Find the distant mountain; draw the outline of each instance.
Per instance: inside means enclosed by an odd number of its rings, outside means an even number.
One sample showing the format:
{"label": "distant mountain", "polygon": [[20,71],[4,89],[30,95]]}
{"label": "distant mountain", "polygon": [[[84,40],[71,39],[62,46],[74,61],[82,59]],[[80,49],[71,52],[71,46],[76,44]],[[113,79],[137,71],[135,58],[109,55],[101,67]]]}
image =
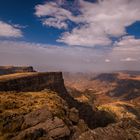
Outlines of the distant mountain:
{"label": "distant mountain", "polygon": [[97,80],[109,82],[112,82],[117,80],[118,73],[103,73],[101,74],[100,74],[95,77],[90,79],[92,81],[93,80]]}

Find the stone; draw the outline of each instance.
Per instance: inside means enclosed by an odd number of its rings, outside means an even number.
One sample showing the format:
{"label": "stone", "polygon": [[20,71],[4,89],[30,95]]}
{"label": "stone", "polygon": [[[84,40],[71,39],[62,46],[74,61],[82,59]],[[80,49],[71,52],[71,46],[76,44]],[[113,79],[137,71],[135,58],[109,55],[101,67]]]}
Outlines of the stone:
{"label": "stone", "polygon": [[69,114],[69,119],[74,123],[78,123],[79,119],[79,111],[75,108],[71,108]]}

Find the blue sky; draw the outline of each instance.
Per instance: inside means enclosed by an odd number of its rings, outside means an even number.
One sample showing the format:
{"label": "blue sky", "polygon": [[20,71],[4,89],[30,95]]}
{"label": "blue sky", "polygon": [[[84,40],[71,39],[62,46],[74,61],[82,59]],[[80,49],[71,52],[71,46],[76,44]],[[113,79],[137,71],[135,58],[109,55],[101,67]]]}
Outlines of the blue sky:
{"label": "blue sky", "polygon": [[[97,69],[102,69],[102,66],[109,65],[109,70],[116,69],[116,64],[118,67],[118,69],[130,69],[134,66],[139,64],[140,54],[138,53],[140,45],[140,0],[134,0],[130,2],[129,0],[104,0],[102,1],[88,0],[26,0],[0,0],[0,53],[3,54],[1,59],[5,60],[4,57],[4,53],[13,59],[0,63],[6,65],[12,64],[19,65],[36,65],[34,61],[36,56],[40,56],[40,47],[45,48],[46,54],[40,58],[41,60],[37,63],[40,63],[40,67],[46,64],[41,62],[40,61],[45,61],[45,57],[48,51],[48,47],[52,48],[52,52],[54,53],[56,58],[52,54],[48,59],[53,60],[49,65],[49,67],[53,67],[56,69],[69,69],[69,67],[73,67],[77,66],[76,69],[77,71],[82,68],[88,67],[88,70],[92,69],[91,65]],[[29,63],[22,59],[18,62],[14,62],[15,58],[13,58],[9,44],[13,44],[12,45],[15,51],[15,46],[25,46],[26,50],[24,56],[30,47],[36,51],[36,55],[32,59],[34,60]],[[15,52],[18,60],[19,54],[18,47],[17,47]],[[4,48],[2,47],[5,42],[8,45]],[[72,66],[73,61],[78,62]],[[65,48],[59,52],[58,46],[60,49]],[[60,59],[59,64],[55,62]],[[66,62],[62,62],[67,59],[64,58],[68,57]],[[74,60],[72,59],[72,55],[74,55]],[[62,55],[66,55],[63,59]],[[122,50],[127,50],[122,53]],[[82,61],[81,58],[86,58]],[[68,67],[67,63],[71,64]],[[134,67],[138,70],[140,68]]]}
{"label": "blue sky", "polygon": [[[59,44],[59,45],[61,44],[55,41],[59,38],[59,37],[64,31],[63,29],[59,29],[51,27],[43,26],[41,24],[39,19],[34,15],[35,11],[35,6],[39,4],[42,4],[46,1],[42,0],[19,0],[1,0],[0,9],[0,19],[5,22],[13,24],[18,24],[22,26],[23,26],[27,27],[21,30],[23,30],[24,37],[19,39],[31,42],[45,43],[52,44]],[[128,35],[133,35],[137,38],[140,38],[140,21],[136,21],[138,22],[135,22],[131,25],[127,27],[126,27]],[[74,2],[74,1],[71,0],[67,5],[66,9],[67,8],[72,7]],[[92,2],[94,1],[92,0],[91,0]],[[71,25],[74,26],[74,24]]]}
{"label": "blue sky", "polygon": [[44,3],[44,0],[24,0],[1,0],[0,9],[0,19],[5,22],[14,24],[18,24],[22,26],[27,26],[26,28],[22,29],[23,31],[24,37],[19,39],[21,40],[25,40],[25,41],[42,43],[55,44],[56,42],[56,40],[62,31],[54,28],[51,28],[43,26],[42,25],[39,20],[36,17],[34,14],[35,10],[35,5],[39,4],[40,3]]}

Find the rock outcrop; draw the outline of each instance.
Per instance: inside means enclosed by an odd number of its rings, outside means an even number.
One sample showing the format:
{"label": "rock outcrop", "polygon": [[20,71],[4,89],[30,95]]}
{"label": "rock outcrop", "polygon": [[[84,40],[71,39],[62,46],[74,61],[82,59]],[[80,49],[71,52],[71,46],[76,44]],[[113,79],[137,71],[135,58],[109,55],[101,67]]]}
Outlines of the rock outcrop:
{"label": "rock outcrop", "polygon": [[50,111],[48,111],[47,107],[45,107],[38,110],[32,112],[24,116],[24,120],[22,125],[21,126],[21,130],[19,134],[14,136],[11,140],[35,140],[39,138],[42,138],[42,140],[50,139],[59,139],[63,138],[63,139],[69,136],[70,134],[70,130],[63,120],[55,116],[54,118]]}
{"label": "rock outcrop", "polygon": [[0,66],[0,75],[10,74],[15,73],[29,72],[35,72],[35,71],[32,66],[20,66],[22,67],[18,66],[20,67],[16,66],[18,67],[14,66]]}

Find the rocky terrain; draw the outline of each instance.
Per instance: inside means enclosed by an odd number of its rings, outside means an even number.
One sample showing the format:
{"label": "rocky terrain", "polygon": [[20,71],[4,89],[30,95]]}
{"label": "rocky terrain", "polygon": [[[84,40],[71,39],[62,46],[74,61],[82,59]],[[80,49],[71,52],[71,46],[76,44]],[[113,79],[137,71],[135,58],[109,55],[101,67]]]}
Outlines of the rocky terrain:
{"label": "rocky terrain", "polygon": [[[136,94],[134,89],[136,88],[138,93],[139,93],[139,75],[133,76],[126,74],[119,73],[111,74],[103,74],[99,75],[95,74],[91,76],[90,74],[86,75],[81,73],[70,75],[67,73],[64,74],[64,80],[61,72],[47,72],[43,73],[26,71],[24,72],[14,73],[0,76],[0,139],[3,140],[118,140],[116,139],[125,140],[140,140],[140,115],[139,94],[138,95],[133,98],[123,98],[128,94]],[[119,94],[114,91],[118,88],[126,88],[123,90],[119,90],[120,97],[115,95]],[[130,81],[136,81],[131,83]],[[113,92],[115,94],[109,94]]]}

